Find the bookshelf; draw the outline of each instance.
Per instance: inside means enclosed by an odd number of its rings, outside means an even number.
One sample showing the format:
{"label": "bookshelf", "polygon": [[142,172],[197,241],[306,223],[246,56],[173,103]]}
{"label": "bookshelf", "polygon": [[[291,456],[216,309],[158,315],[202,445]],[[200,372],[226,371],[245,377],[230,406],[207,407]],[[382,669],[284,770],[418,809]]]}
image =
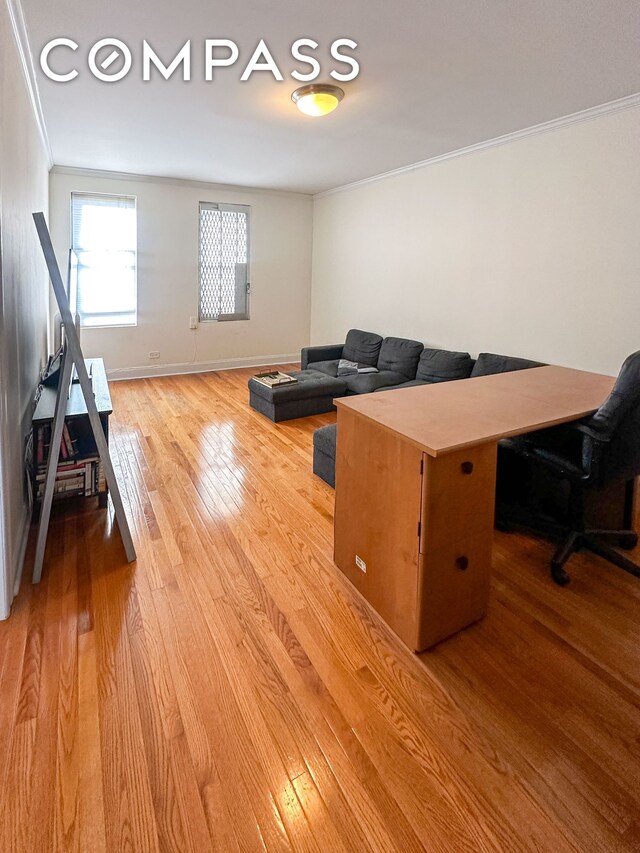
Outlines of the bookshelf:
{"label": "bookshelf", "polygon": [[[79,383],[73,382],[70,387],[53,495],[54,501],[73,497],[98,497],[100,507],[106,507],[108,491],[103,467],[93,434],[86,405]],[[44,489],[58,387],[43,386],[32,418],[33,444],[32,481],[35,516],[39,515]],[[84,360],[91,379],[97,410],[107,443],[109,435],[109,416],[113,411],[103,359],[91,358]]]}

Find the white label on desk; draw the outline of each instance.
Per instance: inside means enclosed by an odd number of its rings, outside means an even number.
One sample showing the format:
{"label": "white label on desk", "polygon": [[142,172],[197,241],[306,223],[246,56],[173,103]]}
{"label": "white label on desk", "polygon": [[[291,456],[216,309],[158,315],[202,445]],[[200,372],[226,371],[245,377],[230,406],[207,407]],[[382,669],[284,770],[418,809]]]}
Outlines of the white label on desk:
{"label": "white label on desk", "polygon": [[365,561],[362,558],[357,555],[355,557],[355,562],[357,567],[365,574],[367,570]]}

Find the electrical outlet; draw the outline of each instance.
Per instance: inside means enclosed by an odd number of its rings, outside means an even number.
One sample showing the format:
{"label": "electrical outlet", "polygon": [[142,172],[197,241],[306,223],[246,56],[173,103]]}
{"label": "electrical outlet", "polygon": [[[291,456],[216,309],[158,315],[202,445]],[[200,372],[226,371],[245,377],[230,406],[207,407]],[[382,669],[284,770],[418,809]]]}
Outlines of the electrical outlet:
{"label": "electrical outlet", "polygon": [[149,359],[159,359],[160,355],[160,351],[153,351],[149,352]]}
{"label": "electrical outlet", "polygon": [[357,554],[355,557],[355,563],[358,568],[364,573],[366,573],[367,569],[365,561],[359,556]]}
{"label": "electrical outlet", "polygon": [[198,322],[197,317],[193,316],[190,317],[189,327],[191,330],[195,330],[198,326]]}

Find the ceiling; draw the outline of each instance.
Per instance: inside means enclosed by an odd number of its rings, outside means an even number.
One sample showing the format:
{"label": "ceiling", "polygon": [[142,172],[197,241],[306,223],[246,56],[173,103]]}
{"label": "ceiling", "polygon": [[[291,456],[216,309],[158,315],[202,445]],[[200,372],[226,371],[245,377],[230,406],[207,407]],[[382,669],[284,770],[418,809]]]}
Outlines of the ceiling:
{"label": "ceiling", "polygon": [[[313,193],[384,172],[632,94],[640,91],[640,4],[635,0],[347,0],[310,3],[297,0],[179,0],[127,0],[22,0],[31,49],[38,69],[38,84],[55,164]],[[296,64],[289,53],[292,42],[301,37],[315,38],[324,73],[317,81],[330,80],[329,44],[336,38],[353,38],[358,44],[359,77],[343,85],[347,95],[335,113],[314,120],[297,112],[289,95],[300,84],[289,76]],[[127,42],[134,56],[131,73],[118,83],[100,82],[87,71],[86,56],[94,42],[109,35]],[[167,64],[187,39],[192,39],[192,80],[141,80],[141,43],[145,38]],[[38,57],[45,42],[64,35],[80,44],[76,55],[63,49],[52,55],[52,67],[74,59],[80,74],[72,83],[53,83],[40,72]],[[213,82],[203,81],[204,38],[230,38],[240,46],[240,59],[233,67],[216,69]],[[270,73],[258,72],[240,83],[241,72],[262,37],[282,70],[284,82],[276,82]]]}

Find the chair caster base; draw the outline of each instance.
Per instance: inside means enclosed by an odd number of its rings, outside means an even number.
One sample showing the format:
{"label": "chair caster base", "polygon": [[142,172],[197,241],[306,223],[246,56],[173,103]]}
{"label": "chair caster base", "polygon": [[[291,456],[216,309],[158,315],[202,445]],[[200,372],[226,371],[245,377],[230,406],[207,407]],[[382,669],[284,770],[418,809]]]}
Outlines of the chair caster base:
{"label": "chair caster base", "polygon": [[551,576],[553,580],[557,585],[562,586],[567,586],[570,582],[571,578],[561,565],[557,565],[552,563],[551,568]]}

